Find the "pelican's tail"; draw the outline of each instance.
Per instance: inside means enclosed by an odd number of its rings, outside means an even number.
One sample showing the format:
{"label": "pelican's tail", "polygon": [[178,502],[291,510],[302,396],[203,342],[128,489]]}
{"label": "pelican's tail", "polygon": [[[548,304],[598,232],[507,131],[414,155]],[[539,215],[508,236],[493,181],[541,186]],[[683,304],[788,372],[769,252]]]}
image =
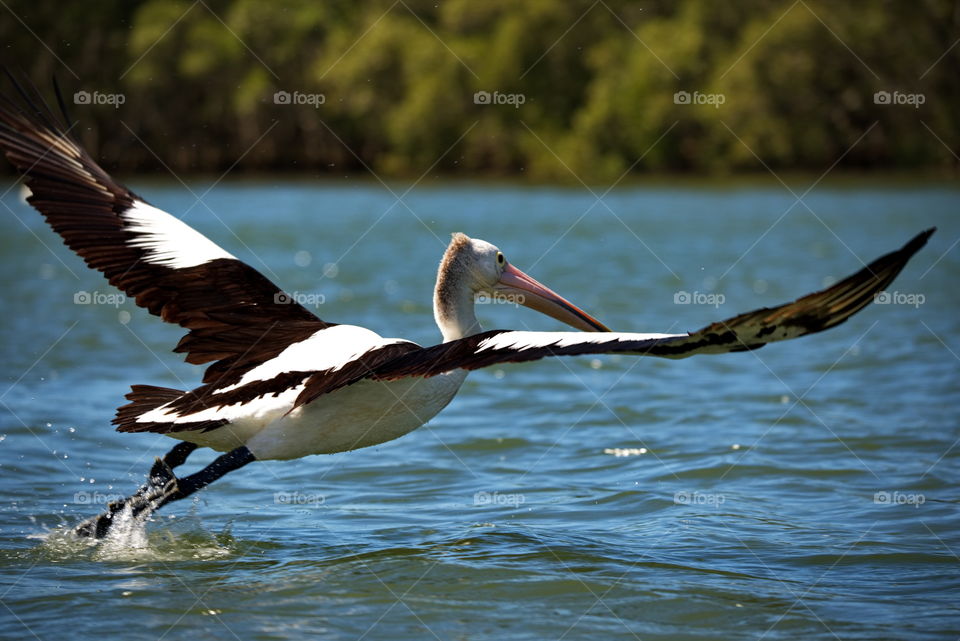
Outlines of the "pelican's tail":
{"label": "pelican's tail", "polygon": [[185,391],[170,388],[148,385],[133,385],[125,398],[131,402],[118,408],[113,424],[118,426],[118,431],[125,432],[131,432],[142,431],[137,424],[138,417],[150,411],[161,407],[166,404],[179,398],[184,395]]}

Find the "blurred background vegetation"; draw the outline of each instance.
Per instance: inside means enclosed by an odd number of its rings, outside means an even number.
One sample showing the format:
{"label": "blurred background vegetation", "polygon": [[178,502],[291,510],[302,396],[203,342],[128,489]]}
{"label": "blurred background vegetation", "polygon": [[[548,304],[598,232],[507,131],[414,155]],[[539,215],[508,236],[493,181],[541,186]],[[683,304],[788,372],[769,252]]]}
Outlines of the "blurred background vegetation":
{"label": "blurred background vegetation", "polygon": [[[245,171],[279,171],[318,174],[358,174],[370,169],[382,176],[418,176],[426,171],[457,176],[524,176],[534,180],[614,181],[624,173],[675,172],[715,173],[793,169],[823,172],[835,163],[847,169],[917,171],[956,175],[960,137],[960,3],[949,0],[740,0],[736,2],[576,0],[161,0],[82,2],[5,1],[0,22],[3,63],[30,76],[48,94],[52,75],[61,83],[80,137],[110,170],[135,171],[222,172],[234,165]],[[123,95],[123,104],[72,104],[77,92]],[[877,91],[922,96],[923,104],[875,104]],[[323,104],[275,104],[277,91],[323,97]],[[519,96],[523,104],[475,104],[477,91]],[[677,91],[691,95],[723,104],[676,104]]]}

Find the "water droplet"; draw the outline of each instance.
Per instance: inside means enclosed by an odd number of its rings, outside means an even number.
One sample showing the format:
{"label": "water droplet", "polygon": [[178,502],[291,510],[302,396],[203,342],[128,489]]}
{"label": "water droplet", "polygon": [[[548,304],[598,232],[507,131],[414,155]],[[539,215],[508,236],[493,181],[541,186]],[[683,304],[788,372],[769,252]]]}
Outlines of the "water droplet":
{"label": "water droplet", "polygon": [[325,264],[323,270],[323,276],[330,279],[336,278],[339,272],[339,268],[337,264],[331,262]]}
{"label": "water droplet", "polygon": [[590,363],[590,367],[596,370],[601,368],[602,366],[602,361],[599,359],[592,359]]}
{"label": "water droplet", "polygon": [[312,256],[309,251],[303,250],[299,250],[294,256],[294,262],[297,266],[302,267],[306,267],[310,265],[312,261]]}
{"label": "water droplet", "polygon": [[753,289],[754,293],[759,294],[763,294],[767,291],[768,287],[767,280],[759,279],[754,281],[753,285]]}
{"label": "water droplet", "polygon": [[606,454],[613,454],[616,458],[646,454],[649,450],[645,448],[605,448],[603,452]]}
{"label": "water droplet", "polygon": [[126,325],[130,322],[131,318],[131,314],[125,310],[120,310],[118,313],[118,319],[121,324]]}

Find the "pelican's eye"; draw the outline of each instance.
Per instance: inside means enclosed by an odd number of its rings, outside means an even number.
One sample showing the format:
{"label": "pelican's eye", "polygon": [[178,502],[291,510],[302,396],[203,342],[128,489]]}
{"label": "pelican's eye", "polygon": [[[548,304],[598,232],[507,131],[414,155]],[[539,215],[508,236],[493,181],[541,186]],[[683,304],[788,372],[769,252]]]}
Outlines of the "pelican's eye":
{"label": "pelican's eye", "polygon": [[498,252],[497,255],[497,264],[501,266],[505,264],[505,258],[502,252]]}

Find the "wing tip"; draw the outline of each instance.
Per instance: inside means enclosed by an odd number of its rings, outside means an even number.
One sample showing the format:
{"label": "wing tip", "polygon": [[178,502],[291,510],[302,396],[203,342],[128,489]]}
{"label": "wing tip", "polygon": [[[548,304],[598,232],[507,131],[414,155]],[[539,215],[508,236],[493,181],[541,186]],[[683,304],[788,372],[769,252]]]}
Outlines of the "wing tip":
{"label": "wing tip", "polygon": [[901,250],[905,254],[909,257],[916,253],[920,249],[925,246],[929,238],[937,231],[937,227],[934,226],[922,231],[905,244]]}

